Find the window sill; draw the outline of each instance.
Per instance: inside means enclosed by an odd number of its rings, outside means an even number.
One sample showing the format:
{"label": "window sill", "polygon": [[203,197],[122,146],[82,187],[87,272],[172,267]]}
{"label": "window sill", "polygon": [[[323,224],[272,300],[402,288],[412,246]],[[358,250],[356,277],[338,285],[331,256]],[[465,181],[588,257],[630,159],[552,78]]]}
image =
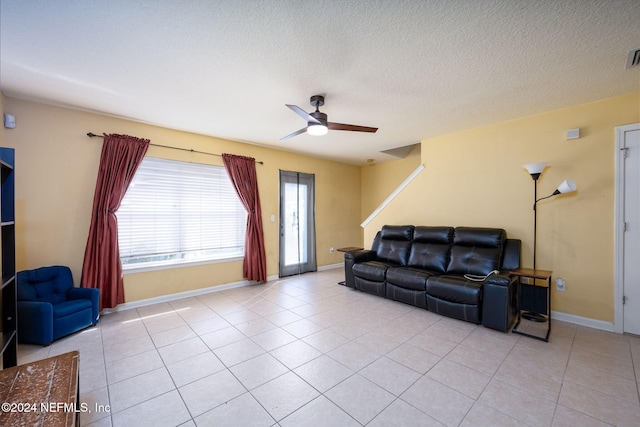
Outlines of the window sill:
{"label": "window sill", "polygon": [[163,263],[148,263],[141,265],[123,265],[123,275],[146,272],[180,268],[197,266],[210,264],[225,263],[244,260],[244,256],[238,256],[234,257],[203,260]]}

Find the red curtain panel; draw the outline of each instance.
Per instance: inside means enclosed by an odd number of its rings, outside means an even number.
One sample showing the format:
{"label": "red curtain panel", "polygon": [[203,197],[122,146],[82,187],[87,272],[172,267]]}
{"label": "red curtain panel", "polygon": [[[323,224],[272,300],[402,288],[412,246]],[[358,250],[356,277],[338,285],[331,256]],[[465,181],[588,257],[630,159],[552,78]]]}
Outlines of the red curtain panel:
{"label": "red curtain panel", "polygon": [[226,154],[222,155],[225,168],[243,205],[248,213],[245,241],[245,251],[243,267],[243,275],[246,279],[261,282],[266,282],[266,261],[261,210],[255,163],[255,158]]}
{"label": "red curtain panel", "polygon": [[105,134],[101,156],[93,203],[92,215],[82,271],[81,287],[99,288],[101,293],[100,304],[100,311],[104,308],[112,308],[119,304],[124,303],[124,293],[122,271],[118,242],[118,234],[116,213],[136,171],[142,160],[149,146],[149,140],[125,135],[111,134]]}

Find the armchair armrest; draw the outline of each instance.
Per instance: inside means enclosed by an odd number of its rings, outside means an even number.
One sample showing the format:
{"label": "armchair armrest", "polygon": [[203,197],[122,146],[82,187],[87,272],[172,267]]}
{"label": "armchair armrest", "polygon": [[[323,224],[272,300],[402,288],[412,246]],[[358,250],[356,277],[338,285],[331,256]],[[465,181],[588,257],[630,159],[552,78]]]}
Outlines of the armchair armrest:
{"label": "armchair armrest", "polygon": [[35,343],[35,344],[48,345],[53,341],[53,305],[47,302],[27,301],[17,301],[17,309],[18,337],[20,342]]}
{"label": "armchair armrest", "polygon": [[92,306],[92,324],[94,325],[98,322],[99,318],[99,306],[100,290],[93,288],[79,288],[73,287],[68,291],[67,296],[69,300],[80,299],[87,299],[91,300]]}

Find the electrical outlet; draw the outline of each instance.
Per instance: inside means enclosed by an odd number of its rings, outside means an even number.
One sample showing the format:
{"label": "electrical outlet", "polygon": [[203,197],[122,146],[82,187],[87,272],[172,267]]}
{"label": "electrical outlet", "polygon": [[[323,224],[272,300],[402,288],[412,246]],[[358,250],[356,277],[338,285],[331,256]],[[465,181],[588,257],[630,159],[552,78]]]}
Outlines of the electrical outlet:
{"label": "electrical outlet", "polygon": [[564,292],[566,289],[566,283],[564,279],[560,278],[559,278],[557,279],[556,280],[556,290],[559,291]]}
{"label": "electrical outlet", "polygon": [[330,247],[329,251],[330,253],[334,253],[335,250],[334,247]]}

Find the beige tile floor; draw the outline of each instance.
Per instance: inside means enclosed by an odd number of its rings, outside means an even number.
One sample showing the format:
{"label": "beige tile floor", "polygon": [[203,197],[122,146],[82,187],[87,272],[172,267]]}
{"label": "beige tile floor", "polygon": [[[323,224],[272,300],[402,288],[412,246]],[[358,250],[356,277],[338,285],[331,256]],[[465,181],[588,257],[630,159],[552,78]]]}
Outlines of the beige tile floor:
{"label": "beige tile floor", "polygon": [[606,332],[554,321],[549,344],[443,317],[427,311],[352,290],[336,283],[344,277],[341,268],[132,309],[102,316],[99,325],[44,347],[21,345],[19,351],[20,364],[79,348],[81,400],[92,411],[81,414],[82,426],[442,426],[640,426],[638,383],[640,368],[640,338]]}

